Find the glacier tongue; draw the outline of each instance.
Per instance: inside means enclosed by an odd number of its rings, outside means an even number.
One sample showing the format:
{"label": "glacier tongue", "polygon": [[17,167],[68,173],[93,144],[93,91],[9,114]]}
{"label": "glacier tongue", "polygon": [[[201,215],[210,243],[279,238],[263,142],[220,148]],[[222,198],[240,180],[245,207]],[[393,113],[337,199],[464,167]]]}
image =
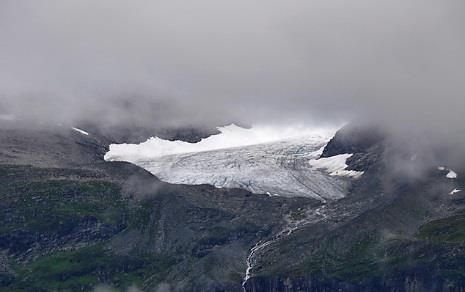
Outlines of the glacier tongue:
{"label": "glacier tongue", "polygon": [[[203,142],[186,145],[189,149],[194,151],[189,152],[179,148],[186,142],[162,140],[158,142],[163,144],[163,155],[158,151],[150,153],[149,149],[157,149],[160,145],[155,145],[153,140],[141,150],[141,144],[137,145],[124,144],[112,146],[106,156],[106,160],[122,160],[134,163],[146,169],[164,181],[171,183],[184,184],[210,184],[220,188],[242,188],[255,193],[284,196],[300,196],[317,198],[321,200],[342,198],[345,194],[349,182],[347,178],[332,175],[323,169],[311,167],[309,161],[317,159],[321,153],[321,149],[334,134],[334,130],[328,131],[303,131],[301,137],[291,136],[287,137],[283,140],[273,141],[249,145],[257,137],[247,137],[247,130],[236,126],[228,129],[236,139],[243,140],[232,143],[233,147],[220,147],[209,149],[203,145],[200,151],[195,152],[195,145]],[[231,133],[219,130],[223,133],[208,138],[210,144],[217,145],[214,139],[224,142]],[[171,142],[177,153],[171,153],[172,149],[167,151]],[[257,135],[256,131],[250,131],[250,135]],[[262,134],[261,141],[266,141]],[[236,135],[239,130],[241,135]]]}

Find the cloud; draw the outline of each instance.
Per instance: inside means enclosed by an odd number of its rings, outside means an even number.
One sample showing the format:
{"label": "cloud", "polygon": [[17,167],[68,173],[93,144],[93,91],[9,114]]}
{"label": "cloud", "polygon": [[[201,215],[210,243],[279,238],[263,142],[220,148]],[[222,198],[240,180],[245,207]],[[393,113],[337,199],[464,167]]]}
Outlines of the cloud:
{"label": "cloud", "polygon": [[224,120],[239,120],[247,123],[344,120],[359,116],[378,119],[396,129],[405,130],[405,125],[416,124],[407,131],[433,129],[438,136],[456,137],[465,132],[461,122],[464,108],[465,44],[465,4],[460,0],[435,1],[431,0],[367,0],[255,1],[235,0],[165,1],[77,0],[61,1],[55,0],[31,1],[4,0],[0,4],[0,110],[28,115],[44,119],[94,119],[112,122],[131,120],[188,124],[193,122],[218,123]]}

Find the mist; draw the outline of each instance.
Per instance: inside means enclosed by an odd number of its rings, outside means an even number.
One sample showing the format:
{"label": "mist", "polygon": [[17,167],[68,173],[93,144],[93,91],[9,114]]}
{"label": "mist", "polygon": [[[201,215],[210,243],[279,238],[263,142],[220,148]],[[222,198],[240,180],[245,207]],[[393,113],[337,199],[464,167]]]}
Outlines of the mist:
{"label": "mist", "polygon": [[465,142],[465,124],[462,117],[465,106],[465,3],[460,0],[435,1],[431,0],[279,1],[223,1],[203,0],[192,2],[175,0],[165,1],[78,0],[60,1],[31,1],[5,0],[0,2],[0,114],[12,114],[56,122],[97,121],[104,123],[123,123],[135,120],[139,123],[175,125],[219,125],[227,121],[253,123],[338,123],[355,119],[374,120],[404,137],[410,137],[412,133],[423,133],[433,141]]}

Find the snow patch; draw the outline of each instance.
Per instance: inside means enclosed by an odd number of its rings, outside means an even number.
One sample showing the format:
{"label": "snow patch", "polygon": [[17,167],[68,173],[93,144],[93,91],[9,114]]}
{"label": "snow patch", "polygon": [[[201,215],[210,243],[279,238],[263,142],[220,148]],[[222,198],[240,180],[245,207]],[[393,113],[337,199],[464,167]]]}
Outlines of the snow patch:
{"label": "snow patch", "polygon": [[445,176],[448,178],[453,179],[457,178],[457,175],[454,171],[450,170],[449,170],[448,174]]}
{"label": "snow patch", "polygon": [[462,191],[460,190],[455,188],[455,189],[450,192],[450,193],[448,194],[453,195],[457,193]]}
{"label": "snow patch", "polygon": [[438,168],[439,171],[448,171],[448,173],[446,175],[447,178],[452,179],[456,179],[457,177],[457,173],[452,170],[447,168],[448,167],[440,166]]}
{"label": "snow patch", "polygon": [[359,171],[347,170],[345,169],[349,166],[346,163],[347,159],[351,157],[354,154],[342,154],[329,157],[321,158],[309,161],[309,163],[313,168],[326,170],[330,175],[335,176],[343,176],[357,178],[361,176],[364,172]]}
{"label": "snow patch", "polygon": [[85,131],[78,128],[72,127],[72,131],[73,130],[81,134],[88,136],[89,134],[89,133]]}

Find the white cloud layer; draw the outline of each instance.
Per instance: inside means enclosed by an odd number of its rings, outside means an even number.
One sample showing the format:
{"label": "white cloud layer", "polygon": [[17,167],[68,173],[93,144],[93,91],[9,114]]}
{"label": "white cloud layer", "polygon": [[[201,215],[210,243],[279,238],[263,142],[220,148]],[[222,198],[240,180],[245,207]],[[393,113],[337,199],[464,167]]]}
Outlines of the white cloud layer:
{"label": "white cloud layer", "polygon": [[57,0],[5,0],[0,3],[0,110],[32,114],[43,118],[68,118],[121,119],[125,114],[134,115],[130,110],[111,110],[126,103],[117,102],[125,99],[134,102],[154,101],[151,107],[170,106],[154,115],[137,108],[139,118],[154,119],[158,121],[175,120],[186,123],[196,120],[217,121],[226,116],[231,120],[242,120],[249,123],[263,121],[340,119],[358,115],[376,117],[393,124],[410,124],[414,121],[425,129],[433,127],[440,131],[462,130],[461,116],[464,107],[465,43],[465,2],[458,0],[435,1],[431,0],[343,0],[279,1],[213,0],[187,1],[174,0],[146,1],[104,0],[100,1],[82,0],[61,1]]}

